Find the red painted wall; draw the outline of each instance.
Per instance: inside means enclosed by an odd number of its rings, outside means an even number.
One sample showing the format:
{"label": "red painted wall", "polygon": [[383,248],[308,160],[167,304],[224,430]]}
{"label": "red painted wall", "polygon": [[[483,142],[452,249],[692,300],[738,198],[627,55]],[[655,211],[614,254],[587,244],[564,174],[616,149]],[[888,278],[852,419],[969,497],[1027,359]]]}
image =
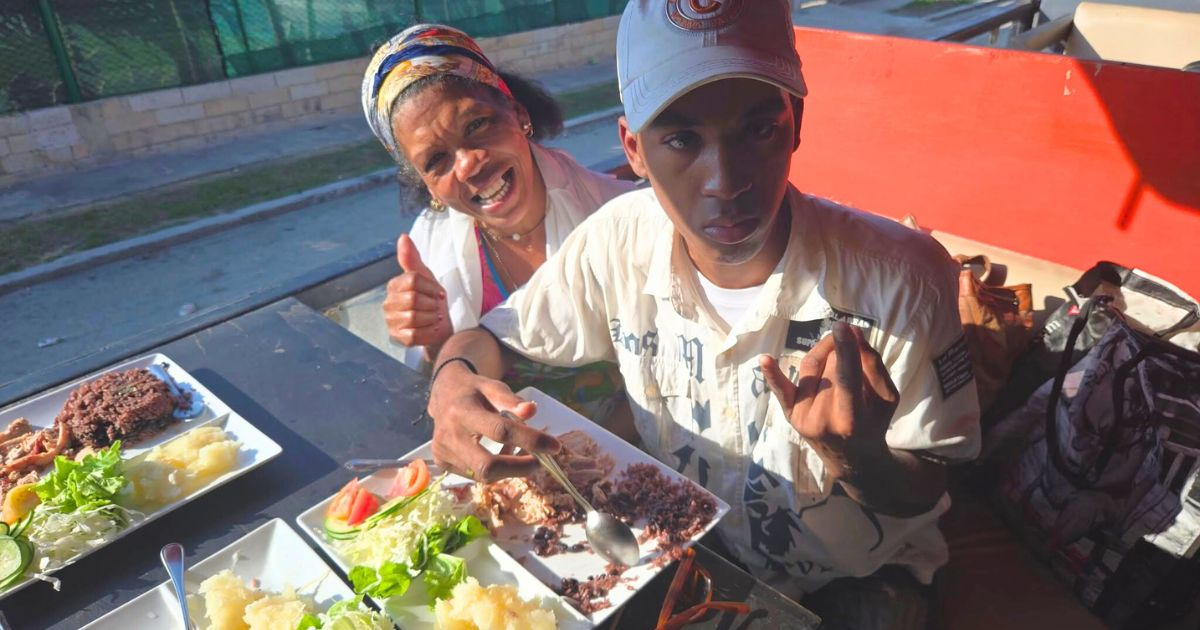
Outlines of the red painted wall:
{"label": "red painted wall", "polygon": [[800,149],[793,160],[792,180],[800,189],[887,216],[915,215],[923,227],[941,230],[1082,269],[1103,258],[1145,269],[1200,297],[1200,74],[1114,63],[1082,61],[1059,56],[800,28],[796,40],[809,90]]}

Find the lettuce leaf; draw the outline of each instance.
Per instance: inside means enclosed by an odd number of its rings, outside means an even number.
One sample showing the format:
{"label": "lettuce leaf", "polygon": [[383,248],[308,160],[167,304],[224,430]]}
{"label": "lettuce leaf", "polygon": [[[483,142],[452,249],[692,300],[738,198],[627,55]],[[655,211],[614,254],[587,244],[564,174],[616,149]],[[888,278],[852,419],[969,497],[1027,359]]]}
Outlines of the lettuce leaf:
{"label": "lettuce leaf", "polygon": [[381,599],[402,595],[408,590],[412,578],[406,565],[400,563],[386,562],[377,570],[364,566],[354,567],[348,575],[352,583],[355,593],[361,595],[365,594]]}
{"label": "lettuce leaf", "polygon": [[427,586],[430,599],[429,603],[431,607],[439,600],[449,597],[454,587],[466,579],[465,561],[455,556],[445,554],[441,554],[431,560],[423,573],[423,580]]}
{"label": "lettuce leaf", "polygon": [[402,595],[407,592],[413,578],[420,576],[428,587],[429,605],[433,606],[437,600],[448,597],[454,586],[466,579],[465,562],[460,558],[448,554],[475,540],[489,535],[489,531],[476,516],[468,515],[456,521],[451,526],[435,525],[427,528],[421,535],[410,557],[410,564],[383,562],[378,569],[361,565],[355,567],[347,574],[357,595],[368,595],[381,599]]}
{"label": "lettuce leaf", "polygon": [[85,456],[82,461],[77,462],[61,455],[55,458],[53,470],[36,484],[35,489],[43,505],[54,508],[63,513],[71,513],[77,511],[92,511],[115,503],[128,484],[121,466],[120,441],[116,441],[109,447]]}

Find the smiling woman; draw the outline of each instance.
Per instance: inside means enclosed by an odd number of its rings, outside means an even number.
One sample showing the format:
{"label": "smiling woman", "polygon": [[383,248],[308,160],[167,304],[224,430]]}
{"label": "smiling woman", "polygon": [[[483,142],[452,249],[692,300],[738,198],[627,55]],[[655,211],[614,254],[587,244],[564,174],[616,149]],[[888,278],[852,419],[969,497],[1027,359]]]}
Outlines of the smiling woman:
{"label": "smiling woman", "polygon": [[[363,109],[374,133],[397,162],[401,181],[424,206],[409,235],[400,236],[396,252],[404,274],[390,281],[383,311],[391,338],[409,348],[405,361],[413,368],[425,367],[452,332],[476,326],[481,317],[527,281],[578,224],[610,199],[631,189],[632,185],[582,167],[566,153],[542,147],[536,142],[562,130],[562,115],[557,103],[536,84],[497,70],[470,36],[449,26],[416,25],[390,39],[376,53],[363,76]],[[595,365],[568,373],[526,363],[516,368],[508,380],[546,390],[591,418],[602,419],[623,398],[619,377],[611,366]]]}

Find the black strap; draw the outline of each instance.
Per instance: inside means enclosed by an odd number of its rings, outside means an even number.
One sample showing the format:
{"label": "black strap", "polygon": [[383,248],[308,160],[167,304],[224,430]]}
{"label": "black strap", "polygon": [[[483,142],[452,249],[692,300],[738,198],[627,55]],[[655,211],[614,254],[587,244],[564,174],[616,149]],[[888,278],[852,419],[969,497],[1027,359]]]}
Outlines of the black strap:
{"label": "black strap", "polygon": [[433,372],[430,379],[430,389],[432,389],[433,384],[442,370],[449,365],[455,362],[461,362],[473,373],[478,376],[479,372],[475,365],[469,360],[460,356],[454,356],[456,357],[451,357],[439,364]]}
{"label": "black strap", "polygon": [[1072,358],[1078,337],[1096,309],[1104,309],[1116,319],[1120,319],[1120,314],[1111,308],[1112,297],[1108,296],[1098,296],[1087,301],[1070,331],[1049,398],[1046,411],[1046,425],[1047,445],[1054,466],[1078,488],[1090,488],[1099,480],[1115,449],[1120,427],[1124,423],[1123,394],[1123,383],[1132,371],[1149,353],[1145,350],[1139,351],[1135,356],[1118,367],[1114,376],[1114,421],[1109,434],[1104,437],[1104,446],[1093,465],[1082,470],[1075,470],[1063,455],[1057,423],[1057,410],[1066,376],[1073,364]]}
{"label": "black strap", "polygon": [[1152,279],[1136,273],[1133,269],[1108,261],[1100,261],[1081,276],[1079,280],[1069,287],[1078,295],[1085,298],[1091,298],[1102,281],[1139,293],[1185,312],[1182,318],[1174,324],[1166,328],[1155,332],[1156,336],[1164,338],[1176,332],[1190,328],[1200,320],[1200,303]]}
{"label": "black strap", "polygon": [[[1137,333],[1125,324],[1121,314],[1111,307],[1112,298],[1108,296],[1098,296],[1088,300],[1071,329],[1049,399],[1046,411],[1046,426],[1047,444],[1053,463],[1060,472],[1079,488],[1092,487],[1098,482],[1118,447],[1119,428],[1124,425],[1125,382],[1129,379],[1135,368],[1149,357],[1157,355],[1169,355],[1200,365],[1200,354],[1174,345],[1166,341]],[[1114,319],[1113,325],[1123,326],[1137,336],[1141,346],[1134,356],[1117,367],[1112,379],[1112,406],[1114,418],[1109,434],[1103,438],[1104,445],[1092,466],[1078,472],[1066,461],[1060,448],[1061,443],[1057,425],[1057,409],[1066,376],[1073,364],[1071,359],[1078,338],[1095,309],[1106,309]]]}

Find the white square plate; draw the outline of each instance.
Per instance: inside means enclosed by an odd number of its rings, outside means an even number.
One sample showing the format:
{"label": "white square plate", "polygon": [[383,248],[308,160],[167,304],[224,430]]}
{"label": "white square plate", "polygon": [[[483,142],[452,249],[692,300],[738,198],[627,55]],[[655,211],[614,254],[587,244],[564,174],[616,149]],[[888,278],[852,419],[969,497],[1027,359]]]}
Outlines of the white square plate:
{"label": "white square plate", "polygon": [[[198,416],[172,424],[162,433],[128,448],[122,447],[123,459],[130,459],[195,427],[228,413],[223,429],[235,440],[241,443],[236,467],[197,491],[176,502],[146,514],[146,519],[134,523],[114,536],[107,544],[126,536],[159,517],[183,506],[213,489],[258,467],[280,454],[282,450],[280,446],[231,409],[166,355],[154,354],[129,361],[79,379],[30,400],[13,405],[0,412],[0,429],[20,417],[26,417],[36,430],[53,426],[55,420],[72,391],[84,383],[95,380],[105,373],[167,363],[167,373],[178,383],[191,387],[203,400],[205,407]],[[0,592],[0,600],[20,590],[35,580],[28,577]],[[81,554],[66,564],[77,562],[101,545]]]}
{"label": "white square plate", "polygon": [[[585,616],[552,591],[565,577],[583,581],[591,576],[603,573],[607,561],[590,550],[572,553],[561,553],[545,558],[533,554],[532,533],[535,528],[517,523],[505,526],[495,533],[487,545],[491,558],[504,558],[509,572],[507,579],[487,581],[469,561],[467,571],[483,584],[506,583],[516,584],[525,598],[538,590],[526,582],[531,579],[555,601],[554,609],[562,628],[564,620],[591,625],[600,625],[663,569],[652,564],[651,543],[643,544],[643,560],[641,564],[626,571],[621,582],[607,594],[611,606]],[[690,482],[687,478],[537,389],[527,388],[517,394],[539,405],[537,415],[528,423],[555,435],[581,429],[595,441],[601,450],[614,458],[614,476],[633,463],[652,463],[669,479]],[[311,537],[345,572],[349,569],[323,535],[323,517],[330,498],[304,512],[297,520],[302,532]],[[728,504],[709,492],[717,507],[715,516],[702,532],[695,535],[687,544],[692,544],[713,528],[729,510]],[[364,481],[370,490],[381,492],[388,488],[395,471],[381,471]],[[564,526],[562,541],[568,545],[586,540],[581,523]],[[431,447],[428,443],[405,455],[402,459],[432,458]],[[471,483],[464,478],[452,475],[444,483],[448,486]],[[633,527],[634,535],[640,535],[645,528]],[[407,628],[418,628],[424,626],[400,624]]]}
{"label": "white square plate", "polygon": [[[335,575],[334,571],[281,519],[275,518],[216,553],[194,565],[189,564],[185,579],[185,591],[194,596],[203,580],[228,568],[244,581],[258,580],[261,590],[277,594],[289,586],[306,596],[311,596],[322,611],[338,601],[355,598],[353,591]],[[179,630],[180,626],[177,600],[169,580],[85,626],[83,630]],[[204,619],[202,602],[194,597],[188,601],[193,621]],[[147,549],[146,554],[155,552]]]}

